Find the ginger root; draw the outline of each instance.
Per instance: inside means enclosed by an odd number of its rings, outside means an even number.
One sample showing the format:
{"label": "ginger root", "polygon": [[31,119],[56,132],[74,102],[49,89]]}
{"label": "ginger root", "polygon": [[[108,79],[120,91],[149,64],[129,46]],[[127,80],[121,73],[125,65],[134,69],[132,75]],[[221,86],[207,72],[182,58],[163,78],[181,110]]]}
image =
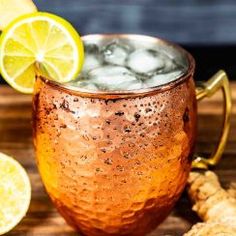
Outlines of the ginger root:
{"label": "ginger root", "polygon": [[227,190],[231,197],[232,196],[234,198],[236,198],[236,183],[231,183],[230,188]]}
{"label": "ginger root", "polygon": [[198,172],[191,172],[188,181],[188,193],[190,198],[193,203],[193,209],[205,223],[198,223],[192,227],[192,229],[183,236],[236,236],[236,189],[235,184],[232,184],[228,191],[222,188],[220,184],[217,175],[210,171],[208,171],[202,174]]}

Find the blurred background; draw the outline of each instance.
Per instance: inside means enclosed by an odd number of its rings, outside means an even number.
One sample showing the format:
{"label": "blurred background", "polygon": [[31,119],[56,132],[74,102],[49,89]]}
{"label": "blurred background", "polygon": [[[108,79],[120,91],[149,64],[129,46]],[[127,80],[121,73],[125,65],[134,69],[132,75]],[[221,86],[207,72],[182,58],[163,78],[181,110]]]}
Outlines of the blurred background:
{"label": "blurred background", "polygon": [[189,51],[195,57],[197,65],[195,80],[205,80],[221,68],[225,69],[231,80],[236,79],[236,69],[234,65],[236,52],[236,0],[151,0],[56,0],[50,1],[38,0],[34,0],[39,10],[44,11],[52,12],[64,17],[72,23],[81,35],[96,33],[128,33],[143,34],[160,37],[174,42],[179,44]]}

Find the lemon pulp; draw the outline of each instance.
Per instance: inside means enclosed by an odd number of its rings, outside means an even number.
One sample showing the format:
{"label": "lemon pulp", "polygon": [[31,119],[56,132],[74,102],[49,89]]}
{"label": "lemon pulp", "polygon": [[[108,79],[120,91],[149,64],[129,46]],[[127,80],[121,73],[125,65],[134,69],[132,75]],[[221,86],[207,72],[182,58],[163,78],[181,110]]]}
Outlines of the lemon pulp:
{"label": "lemon pulp", "polygon": [[0,152],[0,235],[7,232],[17,225],[20,221],[25,215],[28,209],[30,201],[31,195],[31,187],[29,179],[27,174],[24,169],[17,161],[10,157]]}

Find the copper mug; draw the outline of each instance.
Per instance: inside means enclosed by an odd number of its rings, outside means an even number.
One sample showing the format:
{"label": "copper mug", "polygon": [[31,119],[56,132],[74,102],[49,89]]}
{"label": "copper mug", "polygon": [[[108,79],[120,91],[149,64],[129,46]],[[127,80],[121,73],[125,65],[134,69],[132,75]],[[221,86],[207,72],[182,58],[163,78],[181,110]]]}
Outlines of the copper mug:
{"label": "copper mug", "polygon": [[[33,99],[33,121],[34,143],[38,168],[45,187],[55,206],[68,223],[81,233],[91,236],[122,235],[144,235],[158,225],[169,213],[182,193],[191,168],[207,168],[214,165],[219,161],[225,146],[228,133],[231,105],[229,82],[224,71],[220,71],[199,87],[195,86],[193,78],[195,67],[194,59],[190,54],[177,45],[155,38],[137,35],[91,35],[83,37],[84,42],[100,43],[115,38],[147,43],[151,45],[161,44],[172,49],[187,61],[188,67],[187,72],[180,78],[170,83],[152,88],[124,92],[91,92],[54,82],[38,72]],[[223,93],[224,115],[223,127],[217,147],[210,158],[195,157],[192,162],[193,152],[196,139],[197,115],[197,101],[210,96],[220,89]]]}

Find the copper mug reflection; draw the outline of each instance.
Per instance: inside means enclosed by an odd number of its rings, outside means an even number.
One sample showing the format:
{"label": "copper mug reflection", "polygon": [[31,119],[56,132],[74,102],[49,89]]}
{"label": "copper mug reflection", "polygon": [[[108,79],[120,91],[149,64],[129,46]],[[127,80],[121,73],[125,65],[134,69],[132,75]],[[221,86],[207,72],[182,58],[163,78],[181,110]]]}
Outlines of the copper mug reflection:
{"label": "copper mug reflection", "polygon": [[[68,223],[83,234],[91,236],[122,235],[144,235],[158,225],[169,213],[183,191],[191,167],[205,168],[218,162],[224,149],[229,129],[229,123],[231,104],[228,80],[226,75],[223,71],[219,72],[208,81],[196,89],[193,78],[195,66],[194,60],[190,54],[177,46],[159,39],[144,36],[130,35],[91,35],[83,38],[96,42],[110,37],[128,38],[133,41],[142,41],[154,44],[158,43],[171,46],[185,56],[188,61],[188,69],[186,74],[174,82],[153,88],[137,90],[130,92],[86,92],[56,83],[38,75],[36,81],[33,103],[33,120],[34,142],[38,168],[47,191],[55,206]],[[196,102],[206,96],[211,96],[217,89],[222,89],[224,97],[224,122],[218,146],[210,158],[206,159],[199,157],[195,158],[192,165],[193,150],[196,138],[197,108]]]}

